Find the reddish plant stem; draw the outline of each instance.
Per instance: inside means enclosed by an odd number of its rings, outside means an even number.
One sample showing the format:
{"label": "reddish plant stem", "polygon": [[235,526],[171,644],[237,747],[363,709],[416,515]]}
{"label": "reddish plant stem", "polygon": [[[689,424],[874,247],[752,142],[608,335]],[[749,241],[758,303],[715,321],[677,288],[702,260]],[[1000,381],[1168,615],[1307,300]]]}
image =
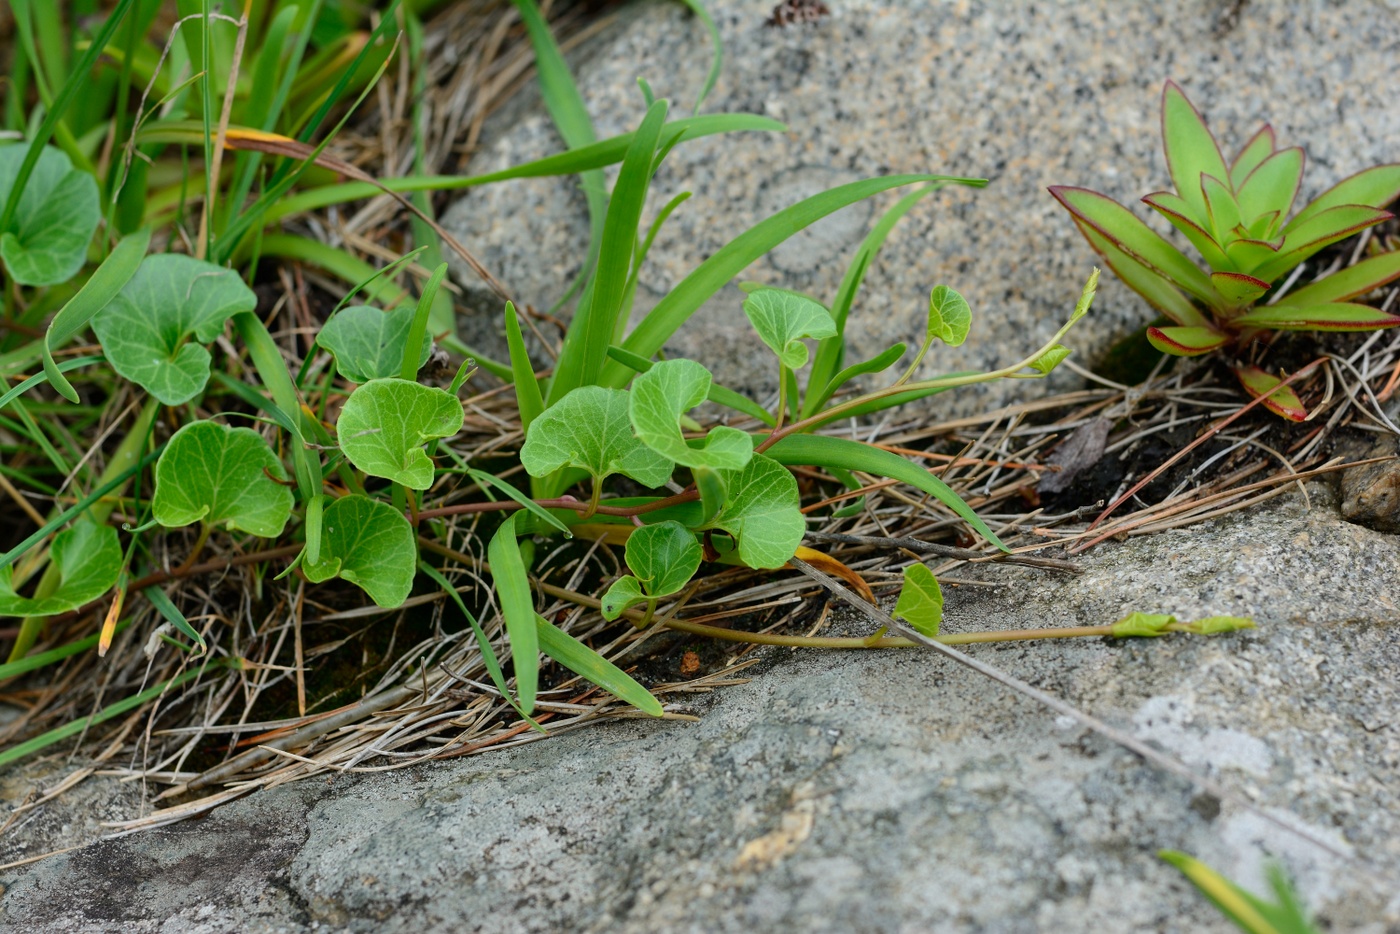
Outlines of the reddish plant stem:
{"label": "reddish plant stem", "polygon": [[[629,517],[641,515],[671,506],[698,500],[700,495],[695,489],[687,491],[634,507],[612,507],[600,504],[594,508],[588,503],[567,497],[563,498],[536,500],[537,505],[547,509],[570,509],[582,514],[590,513],[618,517]],[[416,516],[420,520],[449,516],[482,513],[497,511],[516,511],[524,508],[520,503],[513,501],[494,501],[479,503],[471,503],[420,511]]]}

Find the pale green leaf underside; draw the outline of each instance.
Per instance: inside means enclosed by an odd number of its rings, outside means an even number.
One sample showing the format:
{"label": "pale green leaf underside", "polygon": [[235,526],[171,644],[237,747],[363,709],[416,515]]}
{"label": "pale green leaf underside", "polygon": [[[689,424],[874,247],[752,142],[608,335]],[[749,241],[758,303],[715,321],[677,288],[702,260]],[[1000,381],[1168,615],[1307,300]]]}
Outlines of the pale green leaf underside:
{"label": "pale green leaf underside", "polygon": [[355,467],[371,475],[384,478],[418,490],[429,489],[434,479],[434,465],[422,448],[428,441],[453,436],[461,429],[464,417],[461,403],[446,391],[400,379],[374,379],[358,387],[346,402],[337,423],[338,442],[341,449]]}
{"label": "pale green leaf underside", "polygon": [[[416,311],[413,305],[405,304],[394,310],[385,312],[371,306],[359,305],[346,307],[328,320],[315,341],[334,355],[339,372],[354,383],[365,383],[373,379],[397,376],[401,370],[405,345]],[[431,351],[432,337],[424,333],[418,363],[420,368],[426,362]]]}
{"label": "pale green leaf underside", "polygon": [[1055,344],[1030,363],[1030,367],[1044,374],[1048,374],[1071,353],[1070,349],[1060,344]]}
{"label": "pale green leaf underside", "polygon": [[802,338],[822,339],[836,336],[836,327],[829,311],[815,299],[782,289],[762,288],[750,293],[743,304],[743,309],[760,338],[778,357],[782,364],[790,369],[798,369],[807,363],[810,354]]}
{"label": "pale green leaf underside", "polygon": [[392,608],[402,605],[411,589],[416,567],[417,553],[413,530],[407,519],[388,504],[360,495],[351,495],[335,500],[324,512],[320,561],[313,563],[303,562],[302,569],[309,581],[318,583],[337,576],[360,587],[381,607]]}
{"label": "pale green leaf underside", "polygon": [[970,329],[971,319],[971,309],[961,294],[945,285],[938,285],[931,291],[929,305],[927,334],[929,338],[936,338],[951,346],[958,346],[966,340]]}
{"label": "pale green leaf underside", "polygon": [[755,568],[780,568],[794,555],[805,531],[805,521],[799,509],[799,494],[796,481],[786,468],[765,455],[755,454],[745,468],[725,475],[730,498],[708,526],[726,531],[736,539],[740,557],[747,566]]}
{"label": "pale green leaf underside", "polygon": [[676,593],[687,584],[698,568],[702,557],[702,550],[693,533],[677,521],[668,520],[635,529],[628,539],[625,552],[627,565],[639,579],[650,596],[661,597]]}
{"label": "pale green leaf underside", "polygon": [[629,416],[637,437],[655,452],[675,462],[691,468],[738,469],[743,467],[752,455],[752,440],[748,434],[723,426],[712,429],[699,447],[691,447],[684,439],[681,428],[681,416],[705,400],[711,383],[711,375],[702,365],[686,358],[660,362],[634,379],[629,401]]}
{"label": "pale green leaf underside", "polygon": [[943,613],[943,596],[936,578],[926,566],[920,563],[904,568],[903,585],[893,615],[906,621],[916,630],[926,636],[933,637],[938,635]]}
{"label": "pale green leaf underside", "polygon": [[[44,146],[28,180],[10,224],[0,235],[0,256],[10,277],[19,284],[37,286],[55,285],[71,279],[82,266],[91,240],[100,218],[98,187],[93,177],[85,172],[74,170],[67,154],[51,146]],[[7,201],[28,149],[27,143],[0,147],[0,203]]]}
{"label": "pale green leaf underside", "polygon": [[47,597],[29,598],[17,595],[12,586],[12,565],[0,570],[0,616],[43,617],[64,613],[82,606],[102,596],[115,584],[121,570],[122,554],[116,530],[109,526],[82,520],[54,536],[51,551],[51,562],[58,568],[60,576],[58,587]]}
{"label": "pale green leaf underside", "polygon": [[634,606],[646,602],[648,598],[642,588],[641,582],[633,575],[625,575],[614,582],[601,598],[601,615],[608,621],[616,620],[622,613]]}
{"label": "pale green leaf underside", "polygon": [[536,477],[546,476],[565,466],[584,469],[599,483],[610,474],[620,473],[650,488],[660,487],[669,480],[674,469],[673,462],[653,451],[635,437],[629,415],[629,393],[593,385],[573,390],[531,422],[520,456],[526,471]]}
{"label": "pale green leaf underside", "polygon": [[114,370],[125,378],[139,384],[164,404],[176,405],[187,401],[202,391],[210,375],[210,355],[205,346],[220,334],[228,317],[256,308],[256,297],[235,272],[182,254],[158,254],[147,258],[117,296],[93,318],[92,325]]}
{"label": "pale green leaf underside", "polygon": [[293,502],[292,490],[273,479],[286,480],[285,468],[264,439],[254,429],[229,427],[206,420],[186,424],[171,438],[156,465],[155,493],[152,502],[154,519],[165,527],[181,527],[200,520],[212,526],[221,525],[265,538],[280,536],[290,515]]}

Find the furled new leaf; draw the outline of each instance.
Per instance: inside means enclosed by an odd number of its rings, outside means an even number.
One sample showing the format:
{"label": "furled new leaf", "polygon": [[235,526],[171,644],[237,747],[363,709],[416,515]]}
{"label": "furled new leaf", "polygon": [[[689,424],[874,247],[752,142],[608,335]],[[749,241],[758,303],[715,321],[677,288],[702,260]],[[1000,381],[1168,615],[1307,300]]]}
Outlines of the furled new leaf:
{"label": "furled new leaf", "polygon": [[938,635],[943,613],[943,594],[936,578],[926,565],[917,563],[905,567],[903,575],[903,585],[893,615],[906,621],[916,630],[926,636],[933,637]]}
{"label": "furled new leaf", "polygon": [[1165,614],[1151,614],[1135,611],[1112,625],[1111,634],[1117,638],[1143,638],[1164,636],[1168,633],[1167,627],[1175,622],[1175,618]]}
{"label": "furled new leaf", "polygon": [[622,474],[649,488],[658,488],[669,480],[674,469],[674,463],[645,445],[634,436],[629,414],[629,395],[627,391],[585,385],[572,391],[535,418],[528,429],[526,441],[520,452],[521,463],[532,476],[545,477],[564,466],[586,470],[597,484],[616,472]]}
{"label": "furled new leaf", "polygon": [[1029,366],[1043,374],[1048,374],[1052,371],[1066,358],[1072,353],[1071,349],[1061,344],[1055,344],[1030,363]]}
{"label": "furled new leaf", "polygon": [[147,257],[116,297],[94,316],[92,326],[113,368],[122,376],[142,386],[165,405],[176,405],[187,401],[203,390],[210,373],[210,355],[205,345],[217,338],[230,315],[255,309],[257,298],[234,271],[181,254],[158,254]]}
{"label": "furled new leaf", "polygon": [[320,561],[314,562],[304,561],[301,568],[310,582],[318,583],[337,576],[360,587],[381,607],[394,608],[403,604],[411,589],[417,563],[417,550],[412,527],[404,516],[388,504],[362,495],[353,495],[338,498],[324,510]]}
{"label": "furled new leaf", "polygon": [[945,285],[938,285],[931,291],[929,303],[927,326],[927,334],[930,339],[936,338],[951,346],[961,345],[966,339],[970,329],[971,319],[971,311],[969,305],[960,293]]}
{"label": "furled new leaf", "polygon": [[822,339],[836,335],[836,325],[830,313],[822,304],[807,296],[786,290],[773,288],[759,288],[749,294],[743,303],[743,310],[761,339],[778,357],[781,363],[790,369],[797,369],[805,365],[809,358],[809,350],[802,340],[807,338]]}
{"label": "furled new leaf", "polygon": [[422,448],[428,441],[452,436],[461,429],[464,417],[461,403],[444,390],[394,378],[372,380],[356,388],[344,405],[337,424],[339,446],[353,465],[366,473],[398,482],[413,489],[426,490],[433,484],[434,465]]}
{"label": "furled new leaf", "polygon": [[741,469],[752,457],[752,438],[743,432],[724,426],[713,428],[700,446],[688,445],[681,431],[681,416],[705,400],[710,387],[711,375],[701,364],[686,358],[659,362],[646,372],[637,376],[630,391],[629,416],[637,437],[657,454],[688,467],[733,470]]}
{"label": "furled new leaf", "polygon": [[[354,383],[366,383],[373,379],[399,376],[407,338],[415,316],[415,309],[410,303],[386,312],[370,306],[357,305],[344,308],[327,321],[315,341],[334,355],[339,372]],[[425,333],[421,341],[419,366],[426,362],[431,351],[432,337]]]}
{"label": "furled new leaf", "polygon": [[155,520],[165,527],[178,527],[201,521],[211,526],[223,525],[268,539],[282,534],[293,504],[292,490],[277,481],[287,478],[282,463],[261,435],[249,428],[235,428],[204,420],[185,425],[172,436],[157,462],[152,510]]}
{"label": "furled new leaf", "polygon": [[76,609],[102,596],[115,584],[121,571],[122,554],[116,530],[109,526],[82,519],[55,536],[51,548],[51,563],[59,571],[58,585],[49,595],[38,597],[23,597],[17,594],[12,585],[13,564],[0,569],[0,616],[46,617]]}
{"label": "furled new leaf", "polygon": [[774,459],[755,453],[747,466],[726,476],[729,499],[710,523],[710,527],[722,529],[735,538],[741,560],[751,568],[779,568],[794,555],[805,531],[805,521],[801,512],[797,483],[790,472]]}
{"label": "furled new leaf", "polygon": [[[91,174],[73,169],[69,156],[59,149],[44,145],[27,181],[11,221],[0,234],[0,254],[10,278],[18,284],[37,286],[55,285],[71,279],[81,268],[100,217],[98,186]],[[29,146],[21,144],[0,147],[0,204],[8,200]]]}

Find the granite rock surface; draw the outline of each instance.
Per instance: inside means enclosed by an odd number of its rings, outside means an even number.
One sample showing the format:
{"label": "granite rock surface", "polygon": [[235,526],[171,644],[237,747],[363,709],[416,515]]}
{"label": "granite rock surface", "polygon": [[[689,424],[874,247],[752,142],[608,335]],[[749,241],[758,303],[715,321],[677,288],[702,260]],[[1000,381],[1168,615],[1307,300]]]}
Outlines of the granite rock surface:
{"label": "granite rock surface", "polygon": [[[693,268],[738,234],[782,207],[836,184],[892,173],[925,172],[988,178],[986,189],[951,188],[926,199],[896,227],[855,303],[848,330],[851,361],[871,357],[897,342],[920,343],[930,287],[943,282],[965,293],[975,313],[972,335],[961,349],[936,348],[922,364],[926,374],[1004,366],[1038,347],[1062,324],[1097,258],[1045,189],[1053,183],[1093,187],[1151,216],[1137,198],[1170,185],[1161,151],[1158,104],[1164,79],[1177,79],[1230,153],[1269,121],[1284,145],[1303,145],[1308,156],[1302,197],[1312,197],[1354,171],[1400,159],[1400,108],[1394,107],[1393,63],[1400,54],[1400,10],[1375,2],[1231,3],[1199,0],[1135,3],[940,2],[936,0],[836,0],[818,24],[766,28],[770,0],[713,0],[708,5],[723,37],[724,71],[702,111],[756,113],[786,122],[788,132],[732,134],[687,142],[675,148],[655,180],[644,223],[678,191],[694,192],[663,229],[641,272],[634,319],[646,312]],[[586,208],[573,179],[539,179],[475,188],[453,206],[443,221],[520,299],[544,311],[561,298],[584,262],[587,242]],[[675,116],[689,114],[710,62],[706,31],[683,4],[650,0],[628,7],[612,29],[578,50],[572,61],[600,138],[633,130],[644,112],[638,76],[672,102]],[[808,292],[830,302],[856,245],[897,192],[846,209],[789,240],[739,277]],[[776,371],[739,309],[743,294],[732,284],[722,289],[672,341],[668,350],[702,360],[726,384],[760,396],[776,390]],[[490,172],[556,152],[563,146],[532,88],[490,120],[469,172]],[[1087,362],[1153,315],[1140,298],[1106,274],[1095,310],[1070,341]],[[474,290],[462,330],[486,352],[502,353],[499,300]],[[1014,397],[1025,388],[1005,383],[937,396],[938,410],[966,412]],[[459,267],[457,280],[472,287],[471,274]]]}
{"label": "granite rock surface", "polygon": [[[975,647],[978,657],[1133,732],[1346,856],[1336,855],[1159,771],[1075,724],[922,650],[837,653],[772,651],[748,683],[697,699],[698,723],[618,721],[535,745],[397,772],[313,780],[252,795],[202,820],[108,841],[0,873],[0,928],[33,932],[302,931],[1084,931],[1225,932],[1231,930],[1154,852],[1163,847],[1186,850],[1257,890],[1266,854],[1283,861],[1329,930],[1385,934],[1400,924],[1400,732],[1393,719],[1400,692],[1396,599],[1400,592],[1400,539],[1341,521],[1330,489],[1314,485],[1311,511],[1298,499],[1180,532],[1105,545],[1088,555],[1083,576],[1059,579],[1007,567],[982,572],[995,585],[950,591],[947,630],[1109,622],[1133,608],[1192,617],[1252,613],[1260,629],[1222,637],[1133,641],[1081,640]],[[864,632],[866,623],[836,616],[834,631]]]}

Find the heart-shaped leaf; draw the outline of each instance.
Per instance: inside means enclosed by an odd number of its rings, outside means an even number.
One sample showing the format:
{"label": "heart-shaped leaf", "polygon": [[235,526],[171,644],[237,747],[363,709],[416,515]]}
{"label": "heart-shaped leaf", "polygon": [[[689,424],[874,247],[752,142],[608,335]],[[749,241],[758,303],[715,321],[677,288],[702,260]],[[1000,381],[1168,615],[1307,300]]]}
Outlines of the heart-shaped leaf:
{"label": "heart-shaped leaf", "polygon": [[927,332],[929,338],[936,338],[951,346],[957,346],[963,343],[968,335],[971,322],[971,312],[968,304],[961,294],[945,285],[938,285],[931,291],[929,305]]}
{"label": "heart-shaped leaf", "polygon": [[620,473],[650,488],[661,487],[671,478],[674,463],[652,450],[634,436],[629,414],[629,395],[626,391],[586,385],[572,391],[535,418],[530,425],[519,457],[527,472],[536,477],[546,476],[565,466],[583,469],[598,483],[611,474]]}
{"label": "heart-shaped leaf", "polygon": [[[353,382],[364,383],[377,378],[386,378],[399,375],[409,331],[414,322],[415,307],[405,304],[394,310],[385,312],[371,306],[359,305],[346,307],[327,321],[315,341],[334,355],[339,372]],[[425,333],[422,338],[418,363],[420,368],[431,352],[432,337]]]}
{"label": "heart-shaped leaf", "polygon": [[799,293],[773,288],[759,288],[748,295],[743,304],[743,310],[761,339],[778,357],[782,364],[790,369],[797,369],[805,365],[809,358],[809,350],[801,340],[807,338],[821,339],[837,335],[836,326],[830,313],[820,302]]}
{"label": "heart-shaped leaf", "polygon": [[0,616],[37,617],[51,616],[78,608],[102,596],[116,583],[122,564],[122,554],[116,530],[109,526],[81,520],[55,536],[51,548],[51,562],[59,571],[59,584],[49,595],[41,597],[24,597],[17,595],[12,585],[13,565],[0,569]]}
{"label": "heart-shaped leaf", "polygon": [[906,621],[921,634],[931,637],[938,635],[943,613],[944,598],[937,580],[933,573],[922,562],[905,567],[903,575],[903,585],[893,615]]}
{"label": "heart-shaped leaf", "polygon": [[461,403],[446,391],[399,379],[374,379],[357,387],[345,404],[337,422],[338,445],[355,467],[371,475],[395,481],[413,489],[424,490],[432,485],[435,466],[422,448],[428,441],[452,436],[461,429],[464,417]]}
{"label": "heart-shaped leaf", "polygon": [[755,454],[742,470],[731,472],[725,476],[729,499],[708,526],[726,531],[736,540],[740,557],[751,568],[780,568],[794,555],[807,526],[800,510],[797,482],[789,471],[773,459],[761,454]]}
{"label": "heart-shaped leaf", "polygon": [[180,254],[158,254],[146,258],[118,295],[93,318],[92,325],[113,368],[123,377],[142,386],[165,405],[178,405],[201,393],[210,375],[210,355],[205,346],[220,334],[229,316],[256,308],[256,297],[236,272]]}
{"label": "heart-shaped leaf", "polygon": [[250,428],[234,428],[202,419],[186,425],[174,434],[158,460],[152,509],[155,520],[165,527],[178,527],[201,521],[211,526],[222,525],[268,539],[282,534],[294,502],[290,488],[276,481],[287,479],[283,465],[262,436]]}
{"label": "heart-shaped leaf", "polygon": [[626,549],[626,561],[633,574],[625,576],[614,583],[603,597],[603,614],[606,619],[615,620],[622,611],[637,603],[674,594],[687,584],[699,566],[703,552],[693,533],[677,521],[667,520],[635,529],[628,538]]}
{"label": "heart-shaped leaf", "polygon": [[320,560],[316,562],[303,561],[302,569],[309,581],[318,583],[337,576],[360,587],[381,607],[394,608],[403,604],[411,589],[417,561],[417,552],[413,530],[407,519],[390,505],[362,495],[353,495],[336,499],[324,511]]}
{"label": "heart-shaped leaf", "polygon": [[660,361],[634,380],[629,399],[629,416],[637,437],[656,453],[686,467],[738,470],[748,463],[752,453],[752,439],[748,434],[725,426],[713,428],[699,447],[691,447],[684,438],[681,429],[681,416],[705,400],[711,384],[711,374],[699,363],[686,359]]}
{"label": "heart-shaped leaf", "polygon": [[[67,154],[56,148],[44,146],[23,191],[10,224],[0,234],[0,255],[11,278],[19,284],[38,286],[54,285],[71,279],[83,265],[88,247],[100,218],[98,186],[90,174],[74,169]],[[7,201],[29,147],[25,144],[0,147],[0,203]]]}

